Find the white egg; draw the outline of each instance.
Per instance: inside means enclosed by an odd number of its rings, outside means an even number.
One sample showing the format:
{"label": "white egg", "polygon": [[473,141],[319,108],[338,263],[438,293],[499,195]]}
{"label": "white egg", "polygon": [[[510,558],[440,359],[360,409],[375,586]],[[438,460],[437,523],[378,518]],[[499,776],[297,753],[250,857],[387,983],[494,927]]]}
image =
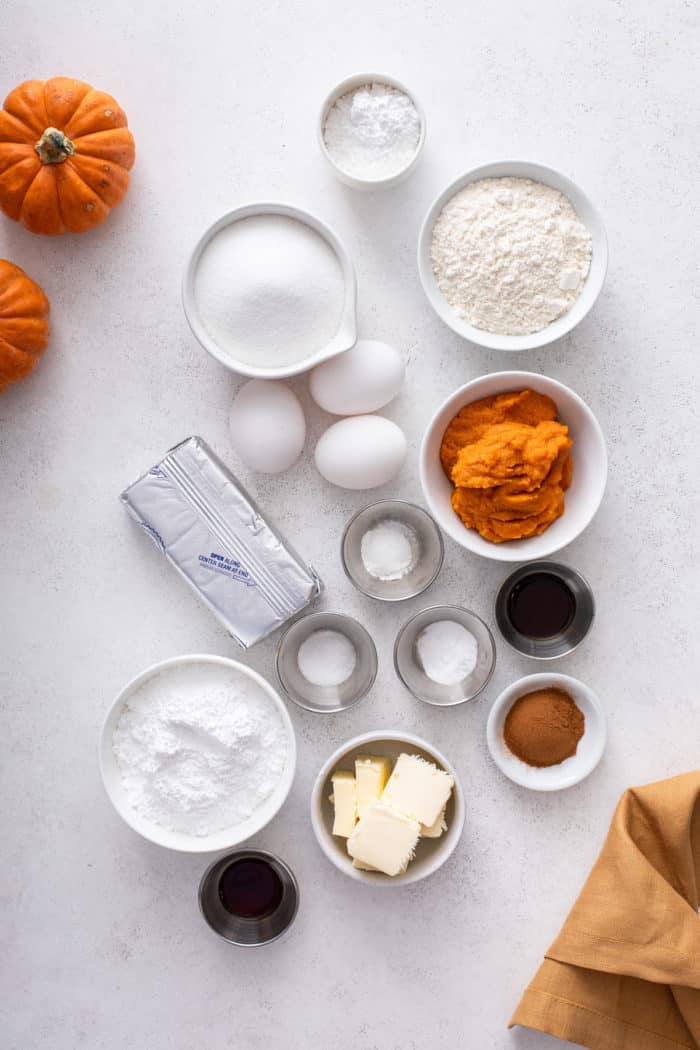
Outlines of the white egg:
{"label": "white egg", "polygon": [[310,392],[315,402],[323,409],[331,414],[348,415],[372,413],[389,403],[397,394],[404,380],[405,365],[398,351],[385,343],[373,340],[359,340],[353,348],[315,367],[310,374]]}
{"label": "white egg", "polygon": [[241,459],[250,469],[264,473],[277,474],[290,468],[300,455],[304,445],[306,433],[306,421],[300,402],[291,389],[283,383],[269,380],[254,379],[244,384],[235,396],[230,415],[230,434],[233,445]]}
{"label": "white egg", "polygon": [[316,466],[323,477],[334,485],[349,489],[370,489],[385,484],[397,475],[406,457],[407,445],[403,431],[393,422],[377,415],[362,415],[341,420],[331,425],[319,439],[315,452]]}

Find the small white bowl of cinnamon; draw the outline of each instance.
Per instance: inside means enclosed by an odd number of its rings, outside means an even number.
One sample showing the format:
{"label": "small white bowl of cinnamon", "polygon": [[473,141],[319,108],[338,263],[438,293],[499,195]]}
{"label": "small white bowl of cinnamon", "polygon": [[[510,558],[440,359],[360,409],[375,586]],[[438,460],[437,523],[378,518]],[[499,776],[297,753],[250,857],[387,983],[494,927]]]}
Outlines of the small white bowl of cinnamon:
{"label": "small white bowl of cinnamon", "polygon": [[606,724],[602,708],[596,694],[580,680],[564,674],[542,673],[521,677],[501,693],[491,708],[487,725],[487,743],[494,762],[507,777],[520,786],[539,791],[557,791],[577,784],[593,771],[601,759],[606,743]]}

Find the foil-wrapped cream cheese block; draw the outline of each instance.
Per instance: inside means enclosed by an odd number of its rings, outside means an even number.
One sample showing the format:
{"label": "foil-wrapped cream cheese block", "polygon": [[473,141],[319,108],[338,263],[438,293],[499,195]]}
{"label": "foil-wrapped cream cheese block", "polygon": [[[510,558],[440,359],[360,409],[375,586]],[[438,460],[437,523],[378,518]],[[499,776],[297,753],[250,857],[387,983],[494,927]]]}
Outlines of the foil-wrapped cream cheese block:
{"label": "foil-wrapped cream cheese block", "polygon": [[322,591],[322,582],[314,570],[302,561],[226,467],[201,438],[193,436],[171,449],[164,458],[127,488],[120,497],[129,512],[239,644],[246,649],[261,640],[309,606]]}

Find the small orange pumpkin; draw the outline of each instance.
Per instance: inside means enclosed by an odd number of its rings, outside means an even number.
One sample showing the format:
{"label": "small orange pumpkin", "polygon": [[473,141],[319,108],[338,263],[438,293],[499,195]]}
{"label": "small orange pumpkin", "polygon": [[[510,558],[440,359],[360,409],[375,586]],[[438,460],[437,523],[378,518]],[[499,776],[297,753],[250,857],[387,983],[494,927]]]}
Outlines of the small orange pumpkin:
{"label": "small orange pumpkin", "polygon": [[11,92],[0,111],[0,207],[11,218],[21,222],[32,232],[51,235],[89,230],[100,224],[125,196],[135,156],[134,141],[124,113],[112,97],[78,80],[58,76],[45,82],[37,80],[26,81]]}
{"label": "small orange pumpkin", "polygon": [[0,393],[12,384],[24,379],[34,368],[47,346],[49,333],[49,301],[40,287],[22,269],[10,262],[0,259]]}

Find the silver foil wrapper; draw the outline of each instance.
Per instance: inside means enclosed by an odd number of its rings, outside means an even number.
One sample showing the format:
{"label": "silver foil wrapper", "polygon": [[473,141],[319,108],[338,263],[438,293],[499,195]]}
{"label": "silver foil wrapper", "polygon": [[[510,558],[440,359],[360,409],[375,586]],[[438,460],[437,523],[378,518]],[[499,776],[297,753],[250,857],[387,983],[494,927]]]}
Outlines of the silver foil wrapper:
{"label": "silver foil wrapper", "polygon": [[305,565],[221,461],[200,437],[190,437],[169,451],[163,459],[120,494],[127,510],[243,649],[254,645],[309,606],[322,591],[322,582],[313,569]]}

